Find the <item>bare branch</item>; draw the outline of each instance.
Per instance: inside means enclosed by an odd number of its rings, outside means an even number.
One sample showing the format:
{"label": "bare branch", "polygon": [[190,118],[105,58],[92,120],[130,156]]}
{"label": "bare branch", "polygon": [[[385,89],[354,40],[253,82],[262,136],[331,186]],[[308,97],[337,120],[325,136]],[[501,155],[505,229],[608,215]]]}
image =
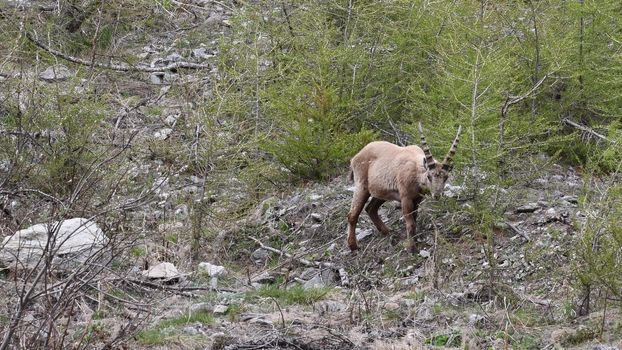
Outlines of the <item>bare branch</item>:
{"label": "bare branch", "polygon": [[188,62],[174,62],[165,66],[157,67],[152,67],[144,65],[114,64],[107,64],[96,62],[93,60],[86,60],[63,53],[50,47],[35,39],[30,33],[26,33],[26,37],[37,46],[42,49],[55,56],[71,62],[90,67],[94,67],[126,72],[158,72],[180,68],[191,69],[211,69],[213,65],[207,64],[203,64]]}
{"label": "bare branch", "polygon": [[582,131],[590,134],[602,140],[609,142],[616,145],[616,141],[612,140],[601,134],[597,132],[592,129],[585,126],[577,123],[567,118],[565,118],[561,120],[564,123],[578,129]]}
{"label": "bare branch", "polygon": [[257,239],[251,236],[248,237],[259,244],[261,248],[284,256],[288,258],[296,259],[297,261],[306,266],[313,267],[323,267],[334,268],[332,269],[338,268],[334,264],[325,262],[317,262],[311,261],[301,258],[296,258],[291,254],[287,253],[283,251],[266,245]]}

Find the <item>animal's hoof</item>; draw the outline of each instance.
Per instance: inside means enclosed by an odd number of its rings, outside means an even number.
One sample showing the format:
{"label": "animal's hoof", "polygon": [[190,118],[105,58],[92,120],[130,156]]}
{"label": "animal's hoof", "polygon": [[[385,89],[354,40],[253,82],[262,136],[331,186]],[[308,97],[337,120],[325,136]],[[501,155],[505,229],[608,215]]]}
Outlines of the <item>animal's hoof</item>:
{"label": "animal's hoof", "polygon": [[417,253],[418,251],[416,244],[412,241],[408,241],[406,244],[406,249],[413,255]]}
{"label": "animal's hoof", "polygon": [[349,240],[348,239],[347,244],[349,248],[352,252],[356,251],[358,249],[358,245],[356,241]]}

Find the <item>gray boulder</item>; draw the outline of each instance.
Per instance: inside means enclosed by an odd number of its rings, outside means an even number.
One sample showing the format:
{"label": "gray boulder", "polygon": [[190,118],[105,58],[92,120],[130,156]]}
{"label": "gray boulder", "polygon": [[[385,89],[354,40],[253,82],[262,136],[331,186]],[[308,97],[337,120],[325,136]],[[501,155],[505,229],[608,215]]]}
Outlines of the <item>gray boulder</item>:
{"label": "gray boulder", "polygon": [[44,71],[39,74],[39,78],[45,81],[52,82],[59,81],[63,81],[73,76],[73,74],[65,65],[60,64],[58,65],[54,65],[49,67]]}
{"label": "gray boulder", "polygon": [[58,221],[47,224],[38,224],[16,232],[12,236],[5,237],[0,248],[0,264],[17,269],[34,267],[46,251],[54,252],[53,264],[57,267],[62,266],[66,267],[75,266],[84,262],[108,243],[108,239],[95,222],[82,218],[75,218],[58,222]]}

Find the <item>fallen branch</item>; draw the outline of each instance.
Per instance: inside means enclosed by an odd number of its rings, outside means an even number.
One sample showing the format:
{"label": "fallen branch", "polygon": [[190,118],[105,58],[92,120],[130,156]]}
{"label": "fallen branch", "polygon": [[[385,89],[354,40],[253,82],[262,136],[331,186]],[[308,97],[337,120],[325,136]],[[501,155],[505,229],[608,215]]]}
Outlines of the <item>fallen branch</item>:
{"label": "fallen branch", "polygon": [[334,269],[338,269],[335,264],[324,262],[318,262],[312,261],[302,258],[297,258],[290,254],[283,251],[266,245],[257,239],[251,236],[248,237],[259,244],[261,248],[273,252],[291,259],[294,259],[306,266],[313,267],[325,267]]}
{"label": "fallen branch", "polygon": [[505,223],[512,231],[526,239],[527,241],[531,241],[530,240],[529,236],[520,230],[518,227],[511,223],[507,221]]}
{"label": "fallen branch", "polygon": [[200,296],[189,292],[194,291],[217,291],[236,292],[240,291],[229,289],[198,286],[199,287],[175,287],[136,279],[122,278],[118,278],[118,280],[135,284],[153,289],[169,291],[176,294],[189,297],[196,297]]}
{"label": "fallen branch", "polygon": [[585,126],[577,123],[567,118],[562,119],[563,124],[564,123],[578,129],[582,131],[590,134],[596,137],[611,143],[615,144],[616,142],[607,138],[607,137],[597,132],[592,129]]}
{"label": "fallen branch", "polygon": [[187,62],[174,62],[165,66],[157,67],[153,67],[142,65],[116,64],[107,64],[86,60],[69,55],[54,49],[35,39],[30,33],[26,33],[26,37],[37,46],[42,49],[55,56],[74,63],[86,66],[112,70],[126,72],[149,72],[147,73],[160,72],[179,68],[192,69],[209,69],[213,67],[209,64],[202,64]]}

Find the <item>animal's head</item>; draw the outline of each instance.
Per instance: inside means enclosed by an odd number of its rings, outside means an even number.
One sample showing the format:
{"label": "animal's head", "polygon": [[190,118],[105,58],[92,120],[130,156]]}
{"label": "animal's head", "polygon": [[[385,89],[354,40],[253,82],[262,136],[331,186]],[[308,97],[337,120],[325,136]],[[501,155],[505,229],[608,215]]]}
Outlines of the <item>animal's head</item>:
{"label": "animal's head", "polygon": [[421,136],[421,147],[425,153],[424,165],[426,169],[426,172],[424,177],[425,185],[434,198],[438,198],[442,193],[450,172],[453,168],[452,159],[455,154],[459,140],[459,136],[461,132],[461,126],[459,126],[456,136],[450,148],[448,153],[442,163],[437,162],[432,155],[425,138],[421,124],[419,122],[419,129]]}

